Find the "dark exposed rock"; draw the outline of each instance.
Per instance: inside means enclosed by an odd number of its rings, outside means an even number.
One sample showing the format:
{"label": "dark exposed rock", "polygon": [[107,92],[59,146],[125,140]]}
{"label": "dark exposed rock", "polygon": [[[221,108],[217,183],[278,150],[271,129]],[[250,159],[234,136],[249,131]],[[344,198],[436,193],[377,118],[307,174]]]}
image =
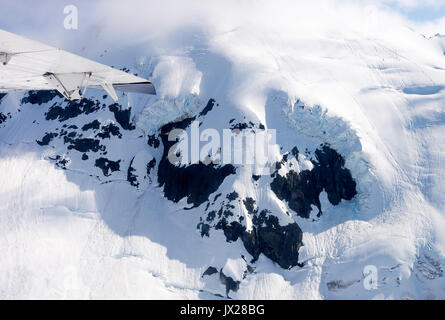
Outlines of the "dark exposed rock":
{"label": "dark exposed rock", "polygon": [[253,198],[247,197],[243,202],[247,211],[251,214],[255,214],[258,210],[256,207],[255,200]]}
{"label": "dark exposed rock", "polygon": [[219,218],[223,217],[228,218],[234,216],[233,212],[230,210],[234,208],[234,206],[230,204],[226,204],[224,207],[224,201],[222,204],[223,206],[219,209],[217,213],[218,217]]}
{"label": "dark exposed rock", "polygon": [[41,105],[50,101],[57,97],[62,98],[63,96],[56,90],[43,90],[37,91],[31,90],[33,91],[28,91],[25,95],[21,100],[21,104],[25,104],[27,103]]}
{"label": "dark exposed rock", "polygon": [[229,195],[228,193],[226,197],[229,201],[233,201],[236,200],[239,196],[237,192],[235,191],[231,192]]}
{"label": "dark exposed rock", "polygon": [[[259,258],[260,254],[264,254],[268,258],[277,263],[283,268],[287,269],[297,265],[302,266],[298,262],[298,251],[302,243],[302,231],[296,223],[291,223],[285,226],[281,226],[277,217],[271,214],[270,210],[259,210],[254,199],[249,197],[243,200],[242,202],[252,218],[252,229],[248,232],[244,223],[244,217],[239,217],[238,221],[234,220],[234,214],[230,211],[236,207],[232,203],[239,200],[237,192],[233,192],[225,196],[230,201],[228,204],[222,203],[220,208],[217,212],[213,210],[207,213],[206,223],[202,222],[197,226],[201,228],[201,235],[207,235],[210,227],[216,230],[222,230],[228,242],[233,242],[240,239],[246,249],[252,257],[252,262],[254,262]],[[205,234],[202,229],[206,225]],[[213,223],[217,215],[218,220]]]}
{"label": "dark exposed rock", "polygon": [[[248,236],[244,234],[244,242],[248,242],[246,248],[252,252],[262,253],[273,261],[277,262],[281,267],[287,269],[296,265],[299,265],[298,260],[298,251],[302,244],[302,231],[296,223],[291,223],[284,226],[280,226],[277,217],[273,216],[269,216],[266,218],[260,218],[258,222],[254,223],[256,226]],[[265,216],[265,212],[264,210],[259,214]],[[252,257],[256,258],[255,253]]]}
{"label": "dark exposed rock", "polygon": [[299,265],[298,260],[298,251],[302,244],[302,231],[296,223],[292,223],[284,226],[279,225],[278,218],[272,215],[268,215],[268,210],[262,210],[253,220],[253,230],[249,233],[241,223],[234,221],[229,224],[224,218],[217,224],[216,229],[222,229],[228,242],[236,241],[240,237],[246,249],[253,258],[252,262],[256,261],[262,252],[267,257],[278,264],[283,268],[288,269],[294,266]]}
{"label": "dark exposed rock", "polygon": [[[247,270],[246,271],[251,274],[254,273],[255,269],[255,268],[249,265],[247,265]],[[245,276],[244,277],[245,279]]]}
{"label": "dark exposed rock", "polygon": [[208,200],[209,195],[217,190],[227,176],[235,173],[235,168],[229,164],[222,167],[218,167],[211,165],[206,165],[202,163],[194,164],[187,167],[178,167],[171,164],[163,158],[159,164],[158,173],[158,179],[160,186],[164,186],[164,195],[170,200],[177,202],[187,196],[187,203],[191,203],[198,206]]}
{"label": "dark exposed rock", "polygon": [[237,124],[233,124],[230,128],[232,130],[236,130],[236,129],[240,131],[244,130],[248,128],[253,128],[246,123],[235,123]]}
{"label": "dark exposed rock", "polygon": [[109,109],[114,115],[116,120],[121,126],[124,130],[134,130],[136,127],[132,124],[130,120],[131,112],[131,108],[125,109],[123,110],[121,105],[120,105],[116,103],[109,105]]}
{"label": "dark exposed rock", "polygon": [[0,113],[0,124],[1,124],[6,121],[7,118],[4,114]]}
{"label": "dark exposed rock", "polygon": [[83,98],[84,99],[69,101],[64,108],[57,104],[53,104],[45,115],[46,115],[46,120],[54,120],[58,119],[61,122],[65,121],[71,118],[74,118],[82,114],[86,114],[87,115],[94,112],[98,111],[100,108],[100,103],[98,100],[94,101],[89,99]]}
{"label": "dark exposed rock", "polygon": [[210,276],[214,274],[219,272],[218,271],[215,267],[209,266],[204,272],[202,275],[202,277],[207,276],[205,275]]}
{"label": "dark exposed rock", "polygon": [[0,93],[0,103],[1,101],[7,94],[8,93]]}
{"label": "dark exposed rock", "polygon": [[216,225],[215,228],[217,230],[221,230],[223,231],[226,238],[227,242],[233,242],[237,240],[241,237],[246,229],[243,225],[238,222],[234,221],[229,224],[224,216]]}
{"label": "dark exposed rock", "polygon": [[[233,130],[237,130],[242,131],[246,129],[258,129],[263,130],[265,129],[264,125],[260,123],[258,124],[256,124],[251,121],[247,122],[249,123],[236,123],[231,125],[230,129]],[[231,121],[230,123],[232,123]]]}
{"label": "dark exposed rock", "polygon": [[66,170],[67,164],[69,164],[70,160],[67,158],[63,157],[59,155],[58,155],[54,158],[49,157],[49,159],[55,161],[56,166],[62,169]]}
{"label": "dark exposed rock", "polygon": [[95,120],[91,122],[86,124],[82,127],[82,130],[85,131],[92,129],[97,130],[100,128],[100,124],[102,124],[97,120]]}
{"label": "dark exposed rock", "polygon": [[137,187],[139,186],[139,184],[137,180],[137,174],[136,176],[133,172],[137,171],[132,167],[132,166],[134,159],[134,157],[133,157],[128,168],[127,173],[127,181],[130,182],[131,185]]}
{"label": "dark exposed rock", "polygon": [[101,132],[100,131],[97,135],[96,133],[96,137],[100,137],[102,139],[108,138],[109,140],[111,137],[111,135],[116,136],[118,136],[118,138],[122,138],[122,134],[120,132],[119,127],[115,125],[112,123],[102,127]]}
{"label": "dark exposed rock", "polygon": [[54,138],[58,136],[58,134],[56,133],[46,133],[44,137],[39,141],[38,140],[35,142],[41,146],[45,146],[49,144],[52,140]]}
{"label": "dark exposed rock", "polygon": [[281,163],[283,164],[288,161],[289,153],[285,153],[287,154],[284,154],[282,158],[282,162]]}
{"label": "dark exposed rock", "polygon": [[148,145],[154,148],[158,148],[160,144],[160,142],[158,138],[157,139],[156,135],[148,135]]}
{"label": "dark exposed rock", "polygon": [[[117,136],[122,139],[122,135],[120,132],[119,127],[112,123],[109,124],[104,126],[102,126],[101,132],[97,133],[96,136],[102,139],[108,138],[109,140],[112,136],[110,135]],[[98,130],[99,129],[101,124],[98,120],[95,120],[91,122],[86,124],[82,127],[82,130],[85,131],[92,129],[94,130]]]}
{"label": "dark exposed rock", "polygon": [[315,205],[318,209],[321,215],[321,206],[319,196],[323,189],[321,185],[317,183],[316,178],[309,170],[305,170],[298,173],[292,170],[284,177],[277,175],[271,184],[271,188],[279,199],[287,201],[290,208],[296,212],[300,217],[308,218],[312,209],[311,204]]}
{"label": "dark exposed rock", "polygon": [[105,150],[105,146],[101,145],[99,140],[94,139],[90,138],[85,138],[73,139],[67,136],[64,137],[64,142],[65,144],[69,144],[67,148],[69,149],[67,150],[71,150],[73,149],[83,153],[88,152],[94,152],[103,151]]}
{"label": "dark exposed rock", "polygon": [[87,161],[89,157],[88,156],[85,152],[84,154],[83,154],[81,159],[85,161],[86,159]]}
{"label": "dark exposed rock", "polygon": [[[219,210],[214,210],[208,211],[210,205],[214,205],[217,199],[223,195],[220,193],[216,194],[212,202],[208,202],[205,211],[207,212],[206,223],[203,223],[201,217],[201,222],[198,226],[198,229],[201,229],[201,235],[208,235],[211,228],[216,228],[216,226],[221,226],[221,220],[217,221],[213,223],[216,218],[220,219],[223,218],[229,219],[235,215],[232,211],[236,207],[231,202],[238,199],[238,193],[234,191],[226,195],[225,199],[229,201],[223,200],[221,201]],[[245,218],[239,217],[240,222]],[[230,235],[227,236],[230,238]],[[227,220],[225,223],[227,224]]]}
{"label": "dark exposed rock", "polygon": [[252,179],[255,181],[258,181],[261,177],[261,175],[252,175]]}
{"label": "dark exposed rock", "polygon": [[343,157],[334,150],[325,145],[320,149],[316,150],[315,154],[319,164],[315,163],[314,172],[322,183],[328,195],[329,201],[334,205],[338,205],[342,199],[350,200],[357,194],[355,181],[352,178],[350,171],[344,167],[345,163]]}
{"label": "dark exposed rock", "polygon": [[120,169],[120,161],[122,160],[114,161],[110,160],[106,158],[101,157],[101,158],[96,159],[95,164],[95,166],[101,169],[105,177],[106,176],[110,176],[109,171],[113,172],[121,170]]}
{"label": "dark exposed rock", "polygon": [[171,130],[176,129],[186,129],[195,118],[187,118],[181,121],[170,123],[163,126],[160,131],[160,136],[164,147],[163,154],[158,167],[158,179],[159,185],[164,187],[164,194],[167,199],[177,202],[186,197],[187,203],[192,204],[196,207],[208,200],[210,194],[217,190],[227,176],[236,173],[235,168],[231,165],[225,165],[221,167],[213,164],[206,165],[201,162],[187,166],[180,167],[170,163],[168,157],[169,149],[177,142],[173,141],[168,141],[168,135]]}
{"label": "dark exposed rock", "polygon": [[236,292],[239,288],[240,281],[238,281],[232,280],[234,279],[230,277],[225,275],[221,268],[220,273],[220,280],[223,285],[225,285],[226,289],[226,295],[229,299],[229,292],[232,291]]}
{"label": "dark exposed rock", "polygon": [[149,161],[146,167],[148,168],[146,168],[147,174],[147,176],[150,175],[151,170],[154,168],[155,168],[156,164],[156,160],[154,157],[153,159]]}
{"label": "dark exposed rock", "polygon": [[315,151],[316,161],[312,161],[314,165],[313,170],[305,170],[298,173],[292,170],[284,177],[277,175],[271,183],[271,188],[279,199],[287,201],[290,208],[296,212],[301,217],[308,218],[312,209],[310,205],[315,205],[319,210],[318,215],[322,214],[319,196],[324,189],[327,193],[330,204],[338,205],[342,199],[350,200],[357,194],[356,189],[356,184],[351,175],[350,171],[344,167],[345,162],[342,156],[325,144],[322,148]]}
{"label": "dark exposed rock", "polygon": [[215,100],[213,99],[209,99],[208,103],[207,104],[204,109],[200,112],[199,116],[204,116],[209,112],[212,110],[215,105]]}
{"label": "dark exposed rock", "polygon": [[214,220],[216,215],[216,211],[212,210],[213,211],[210,211],[207,215],[206,221],[210,222]]}
{"label": "dark exposed rock", "polygon": [[216,194],[213,200],[213,203],[217,201],[216,200],[222,195],[222,193],[218,193],[217,196]]}
{"label": "dark exposed rock", "polygon": [[197,229],[200,230],[201,234],[201,237],[207,236],[207,237],[211,236],[209,234],[210,229],[210,225],[202,222],[201,222],[197,225]]}

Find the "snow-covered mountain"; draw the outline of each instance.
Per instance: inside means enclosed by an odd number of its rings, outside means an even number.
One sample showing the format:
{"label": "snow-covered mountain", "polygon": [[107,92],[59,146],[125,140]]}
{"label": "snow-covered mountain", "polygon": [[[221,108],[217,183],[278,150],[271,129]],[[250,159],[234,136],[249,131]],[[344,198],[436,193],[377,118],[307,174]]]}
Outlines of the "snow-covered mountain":
{"label": "snow-covered mountain", "polygon": [[[378,298],[408,299],[445,298],[445,237],[444,164],[442,146],[445,142],[445,59],[440,36],[427,38],[389,13],[353,7],[335,7],[337,14],[333,18],[330,5],[321,10],[294,5],[270,6],[248,10],[250,15],[225,16],[210,8],[190,14],[193,25],[174,15],[174,26],[148,39],[139,30],[128,54],[116,47],[97,54],[97,43],[109,44],[106,32],[97,31],[94,48],[82,51],[104,63],[116,63],[126,71],[152,79],[159,95],[121,94],[118,104],[98,90],[89,90],[85,100],[69,102],[55,92],[12,93],[0,96],[0,248],[3,254],[0,263],[0,298],[168,298],[301,299]],[[167,139],[173,129],[183,129],[189,137],[196,123],[201,133],[210,128],[221,134],[225,128],[241,133],[276,130],[276,142],[269,155],[274,165],[269,172],[259,171],[256,166],[231,163],[211,164],[186,162],[175,165],[168,161],[168,152],[175,142]],[[375,270],[376,283],[369,288],[369,270]],[[144,14],[134,12],[135,22],[140,28]]]}

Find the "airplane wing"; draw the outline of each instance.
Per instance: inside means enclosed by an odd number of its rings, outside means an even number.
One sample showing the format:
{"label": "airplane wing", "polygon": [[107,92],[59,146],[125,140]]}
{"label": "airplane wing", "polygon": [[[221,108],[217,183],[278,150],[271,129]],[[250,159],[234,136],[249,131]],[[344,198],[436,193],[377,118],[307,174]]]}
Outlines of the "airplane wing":
{"label": "airplane wing", "polygon": [[73,100],[82,98],[87,88],[102,88],[117,102],[118,98],[115,90],[148,94],[156,94],[155,88],[151,82],[145,79],[70,53],[17,35],[0,29],[0,92],[6,92],[26,90],[58,90],[66,99]]}

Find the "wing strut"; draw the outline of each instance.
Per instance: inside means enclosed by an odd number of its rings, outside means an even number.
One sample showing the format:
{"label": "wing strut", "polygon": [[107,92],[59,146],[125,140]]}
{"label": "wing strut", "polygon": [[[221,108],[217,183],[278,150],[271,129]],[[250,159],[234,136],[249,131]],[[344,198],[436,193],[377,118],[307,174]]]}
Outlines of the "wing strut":
{"label": "wing strut", "polygon": [[113,86],[114,85],[112,85],[108,83],[105,82],[101,83],[102,88],[109,94],[116,103],[118,102],[118,97],[116,92]]}
{"label": "wing strut", "polygon": [[88,82],[91,77],[91,72],[85,72],[83,73],[76,73],[62,74],[46,73],[43,75],[48,81],[57,90],[67,99],[70,100],[82,99],[86,91],[87,85],[88,87]]}

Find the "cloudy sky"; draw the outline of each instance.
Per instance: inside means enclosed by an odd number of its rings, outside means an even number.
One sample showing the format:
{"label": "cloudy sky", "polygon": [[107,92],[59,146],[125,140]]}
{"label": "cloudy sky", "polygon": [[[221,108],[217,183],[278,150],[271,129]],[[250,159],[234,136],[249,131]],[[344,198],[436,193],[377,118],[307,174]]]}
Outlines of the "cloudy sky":
{"label": "cloudy sky", "polygon": [[[0,0],[0,5],[2,16],[0,20],[0,27],[5,28],[19,28],[33,25],[37,22],[42,23],[42,28],[46,22],[50,24],[60,16],[65,6],[71,4],[75,5],[81,9],[84,22],[93,17],[88,13],[95,12],[95,15],[99,16],[97,11],[101,10],[105,12],[111,8],[116,10],[120,7],[116,1],[112,1],[97,0],[93,1],[81,0],[39,0],[35,1],[25,0],[17,0],[13,1],[5,0]],[[338,0],[326,1],[322,0],[313,2],[320,2],[323,6],[325,2],[330,2],[342,4],[348,3],[360,3],[364,6],[374,6],[400,14],[409,20],[417,22],[433,22],[439,20],[445,16],[445,0]],[[143,2],[145,7],[160,8],[165,5],[165,1],[160,1],[148,0],[144,1],[136,0],[125,1],[125,7],[132,7],[134,2],[134,7],[140,7]],[[215,1],[193,1],[187,1],[187,7],[193,10],[195,6],[202,6],[206,7],[218,3]],[[169,3],[166,9],[174,10],[175,6],[171,7],[172,2],[176,2],[176,7],[184,7],[181,1],[166,1]],[[237,2],[250,2],[245,0]]]}
{"label": "cloudy sky", "polygon": [[[112,0],[97,0],[93,1],[83,0],[39,0],[35,1],[25,0],[17,0],[13,1],[5,0],[0,0],[0,7],[2,15],[2,19],[0,19],[0,27],[5,28],[21,29],[30,26],[35,26],[38,22],[43,29],[45,25],[49,25],[62,18],[63,10],[64,7],[71,4],[77,6],[81,13],[80,17],[82,22],[90,24],[92,19],[101,17],[100,10],[104,13],[110,10],[120,10],[122,3]],[[383,10],[388,10],[401,15],[410,21],[421,23],[429,23],[438,22],[441,18],[445,17],[445,0],[336,0],[322,0],[313,2],[319,2],[323,7],[328,2],[337,4],[360,3],[363,7],[368,6],[374,6]],[[129,0],[125,2],[126,9],[133,7],[140,8],[142,4],[146,9],[153,8],[154,11],[163,10],[174,10],[175,7],[185,9],[184,1]],[[218,1],[186,1],[187,11],[193,10],[197,7],[208,7],[213,5],[218,6]],[[262,1],[256,2],[243,0],[238,2],[259,5]],[[140,14],[140,11],[135,10],[135,14]]]}
{"label": "cloudy sky", "polygon": [[[385,5],[394,10],[399,12],[403,15],[408,19],[419,22],[432,21],[439,19],[445,16],[445,1],[441,0],[388,0],[384,1],[379,1],[384,5]],[[379,2],[378,0],[374,2]]]}
{"label": "cloudy sky", "polygon": [[[260,0],[220,1],[184,0],[129,0],[124,2],[115,0],[40,0],[36,1],[24,0],[0,0],[0,28],[80,54],[85,46],[88,46],[88,56],[92,58],[98,56],[103,48],[130,48],[132,43],[142,42],[151,43],[153,50],[164,51],[157,54],[171,53],[177,44],[187,37],[228,32],[242,28],[246,24],[254,25],[257,29],[270,30],[281,24],[282,28],[276,30],[286,30],[289,25],[294,25],[296,32],[311,32],[323,23],[325,30],[327,24],[344,24],[344,29],[362,29],[372,24],[377,28],[391,28],[395,25],[412,28],[429,37],[437,33],[445,34],[445,0],[332,0],[300,1],[278,0],[274,1]],[[65,30],[64,25],[64,7],[71,4],[78,8],[78,30]]]}

